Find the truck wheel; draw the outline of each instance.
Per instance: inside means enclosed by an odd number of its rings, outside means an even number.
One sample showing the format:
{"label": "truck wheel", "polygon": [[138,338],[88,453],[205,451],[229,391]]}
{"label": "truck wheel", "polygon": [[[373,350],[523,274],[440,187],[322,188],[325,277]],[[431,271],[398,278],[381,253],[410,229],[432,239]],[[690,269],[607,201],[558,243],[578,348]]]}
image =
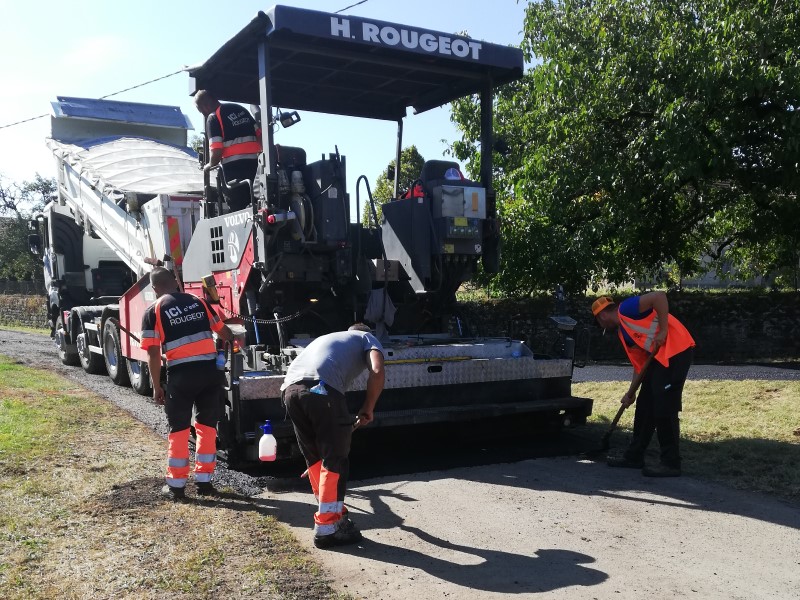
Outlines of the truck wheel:
{"label": "truck wheel", "polygon": [[107,372],[110,378],[116,385],[123,386],[129,385],[130,381],[126,364],[127,360],[122,354],[119,333],[119,326],[118,321],[114,318],[110,318],[106,320],[103,331],[103,356]]}
{"label": "truck wheel", "polygon": [[136,360],[126,360],[126,367],[131,387],[139,394],[145,396],[152,396],[152,387],[150,379],[149,368],[145,362]]}
{"label": "truck wheel", "polygon": [[83,332],[76,336],[76,343],[78,350],[78,357],[82,367],[87,374],[102,374],[105,370],[105,365],[102,355],[92,352],[89,348],[89,341],[87,332]]}
{"label": "truck wheel", "polygon": [[63,318],[60,314],[56,319],[55,328],[55,334],[54,339],[57,347],[59,358],[64,365],[71,366],[77,366],[79,363],[78,352],[73,348],[69,348],[66,342],[66,332],[64,328]]}

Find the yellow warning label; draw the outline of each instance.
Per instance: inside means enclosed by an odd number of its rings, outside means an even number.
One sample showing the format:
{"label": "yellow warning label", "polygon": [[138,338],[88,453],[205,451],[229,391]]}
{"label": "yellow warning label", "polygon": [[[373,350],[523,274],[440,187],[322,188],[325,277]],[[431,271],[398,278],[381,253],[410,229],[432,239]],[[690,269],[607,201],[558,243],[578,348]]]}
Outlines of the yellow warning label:
{"label": "yellow warning label", "polygon": [[451,254],[455,253],[454,252],[454,245],[452,244],[444,244],[443,249],[444,253]]}
{"label": "yellow warning label", "polygon": [[167,217],[167,225],[169,241],[170,253],[172,259],[176,265],[181,265],[183,260],[183,252],[180,237],[180,228],[178,219],[174,217]]}
{"label": "yellow warning label", "polygon": [[454,220],[454,225],[458,227],[464,227],[468,226],[468,221],[466,217],[455,217]]}

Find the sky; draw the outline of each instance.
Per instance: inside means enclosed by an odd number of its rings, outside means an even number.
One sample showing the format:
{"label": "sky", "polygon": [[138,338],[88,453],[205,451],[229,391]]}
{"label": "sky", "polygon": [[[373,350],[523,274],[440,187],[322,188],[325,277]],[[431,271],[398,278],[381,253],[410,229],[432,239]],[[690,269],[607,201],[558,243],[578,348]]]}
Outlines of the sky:
{"label": "sky", "polygon": [[[205,0],[142,0],[128,2],[102,0],[36,1],[0,0],[0,37],[3,49],[0,71],[0,172],[7,181],[32,180],[37,173],[49,178],[55,174],[54,158],[44,143],[50,128],[51,103],[58,96],[99,98],[203,62],[250,21],[258,11],[270,8],[275,1],[227,0],[215,3]],[[499,44],[520,44],[526,0],[369,0],[342,13],[452,33],[466,31],[471,37]],[[354,201],[356,178],[366,174],[373,188],[377,177],[395,156],[396,123],[301,112],[301,122],[289,129],[277,131],[275,143],[305,148],[309,161],[333,151],[336,145],[347,160],[348,190]],[[409,114],[404,123],[403,146],[415,145],[426,159],[443,158],[447,143],[459,138],[447,106],[418,115]],[[116,100],[179,106],[190,119],[197,134],[202,133],[202,120],[189,95],[189,76],[185,72],[111,97]],[[282,4],[334,13],[359,0],[284,0]],[[45,113],[49,116],[11,127],[2,126]]]}

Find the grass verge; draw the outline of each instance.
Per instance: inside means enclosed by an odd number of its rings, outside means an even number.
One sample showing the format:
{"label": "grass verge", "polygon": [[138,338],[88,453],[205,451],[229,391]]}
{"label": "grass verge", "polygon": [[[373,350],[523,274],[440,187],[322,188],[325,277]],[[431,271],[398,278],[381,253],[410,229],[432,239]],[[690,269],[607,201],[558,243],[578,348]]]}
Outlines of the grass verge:
{"label": "grass verge", "polygon": [[159,497],[166,442],[123,411],[74,384],[46,372],[23,367],[0,355],[0,588],[0,599],[88,598],[280,598],[313,599],[346,598],[333,590],[317,562],[267,510],[246,498],[229,492],[219,499],[176,503]]}
{"label": "grass verge", "polygon": [[[768,493],[800,503],[800,381],[729,381],[689,380],[686,384],[683,396],[683,411],[681,415],[681,450],[685,474],[726,484],[736,488]],[[604,433],[619,406],[619,400],[628,388],[628,382],[587,382],[573,385],[573,395],[595,398],[591,424],[604,426]],[[633,406],[622,417],[619,430],[612,439],[612,447],[619,449],[624,448],[628,441],[633,418]],[[657,440],[654,435],[647,461],[657,462]]]}

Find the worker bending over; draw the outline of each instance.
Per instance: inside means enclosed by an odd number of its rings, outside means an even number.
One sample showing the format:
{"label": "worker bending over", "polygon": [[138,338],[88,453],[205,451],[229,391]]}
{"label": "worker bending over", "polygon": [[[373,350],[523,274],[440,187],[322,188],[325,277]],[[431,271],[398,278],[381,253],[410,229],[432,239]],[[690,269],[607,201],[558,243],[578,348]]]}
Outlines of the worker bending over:
{"label": "worker bending over", "polygon": [[[657,291],[629,298],[618,305],[608,296],[599,297],[592,305],[592,312],[602,329],[617,328],[620,341],[637,374],[642,371],[650,353],[656,353],[643,378],[634,418],[633,436],[629,447],[622,457],[609,458],[608,465],[615,467],[640,468],[645,476],[660,477],[680,476],[681,472],[679,414],[682,409],[682,391],[691,364],[695,342],[683,324],[669,312],[667,296],[664,292]],[[644,467],[644,455],[655,431],[657,433],[660,449],[660,464],[656,467]],[[626,392],[620,402],[627,407],[637,401],[635,393]]]}
{"label": "worker bending over", "polygon": [[[195,428],[196,435],[195,476],[198,494],[205,495],[214,493],[212,478],[216,464],[216,427],[221,414],[221,377],[215,365],[216,347],[212,331],[227,341],[233,341],[235,335],[219,319],[203,300],[191,294],[180,292],[174,275],[167,269],[155,266],[150,275],[150,281],[158,300],[145,311],[142,322],[141,348],[148,352],[148,363],[153,383],[153,397],[156,404],[164,405],[169,427],[166,484],[161,493],[176,499],[183,498],[190,469],[189,460],[189,438],[193,406],[196,407]],[[162,350],[166,356],[166,370],[167,388],[166,395],[160,384]]]}
{"label": "worker bending over", "polygon": [[355,324],[346,331],[331,333],[314,339],[289,366],[282,388],[282,397],[293,425],[299,446],[307,464],[309,480],[319,508],[314,516],[314,544],[319,548],[355,543],[362,539],[361,533],[348,517],[344,502],[349,471],[349,455],[354,421],[348,410],[345,394],[351,384],[364,370],[368,371],[366,397],[358,413],[356,424],[363,426],[372,422],[374,408],[384,385],[384,362],[382,346],[365,324]]}

